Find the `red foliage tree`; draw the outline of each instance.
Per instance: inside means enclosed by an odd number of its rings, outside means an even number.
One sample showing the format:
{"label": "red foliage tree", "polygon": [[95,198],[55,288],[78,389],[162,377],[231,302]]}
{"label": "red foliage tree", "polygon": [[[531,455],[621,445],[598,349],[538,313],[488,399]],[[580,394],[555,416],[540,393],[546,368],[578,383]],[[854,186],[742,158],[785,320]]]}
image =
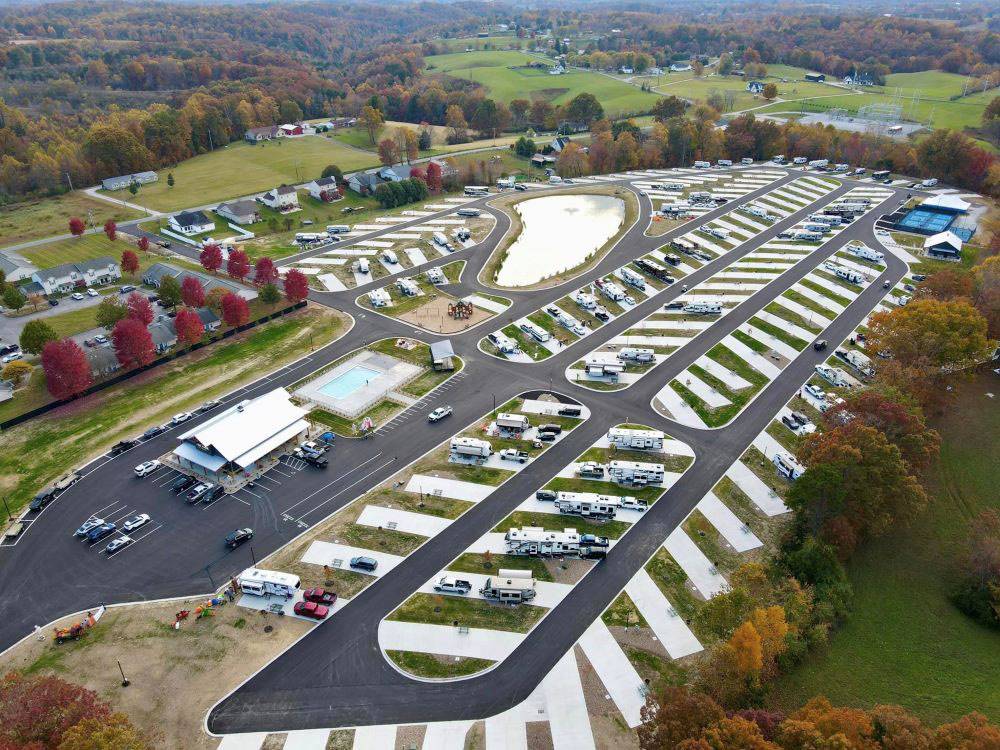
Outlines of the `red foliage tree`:
{"label": "red foliage tree", "polygon": [[123,367],[130,369],[145,365],[152,361],[155,355],[155,349],[152,338],[145,324],[135,318],[125,318],[115,324],[112,334],[112,342],[119,362]]}
{"label": "red foliage tree", "polygon": [[149,247],[149,240],[145,235],[139,238],[137,245],[140,251],[147,252]]}
{"label": "red foliage tree", "polygon": [[423,181],[426,185],[427,181],[427,174],[425,170],[419,167],[411,167],[410,178],[413,179],[417,179]]}
{"label": "red foliage tree", "polygon": [[215,273],[221,268],[223,261],[223,256],[221,248],[217,245],[213,244],[208,244],[202,249],[199,259],[203,268],[210,272]]}
{"label": "red foliage tree", "polygon": [[441,168],[437,163],[432,161],[428,165],[426,171],[426,180],[429,190],[436,193],[441,191],[442,185],[442,172]]}
{"label": "red foliage tree", "polygon": [[46,378],[47,389],[55,399],[64,399],[76,395],[91,385],[93,381],[91,368],[85,354],[79,345],[71,339],[46,342],[41,355],[41,362]]}
{"label": "red foliage tree", "polygon": [[249,307],[247,301],[242,297],[235,293],[228,293],[222,300],[222,317],[225,323],[231,327],[238,327],[249,321]]}
{"label": "red foliage tree", "polygon": [[289,302],[295,304],[305,299],[308,295],[308,280],[305,274],[299,270],[294,268],[287,271],[284,280],[284,287],[285,295]]}
{"label": "red foliage tree", "polygon": [[204,326],[196,311],[186,307],[178,311],[174,321],[175,327],[179,339],[183,344],[191,345],[200,341],[204,333]]}
{"label": "red foliage tree", "polygon": [[131,250],[126,250],[122,252],[121,263],[122,270],[130,275],[134,275],[138,271],[140,263],[137,254]]}
{"label": "red foliage tree", "polygon": [[245,279],[249,274],[251,266],[249,259],[246,253],[241,250],[235,249],[230,251],[227,263],[227,272],[230,277],[240,280]]}
{"label": "red foliage tree", "polygon": [[85,719],[105,720],[111,713],[110,707],[92,691],[53,676],[27,676],[12,672],[0,679],[0,747],[56,748],[61,744],[64,734],[72,727]]}
{"label": "red foliage tree", "polygon": [[181,285],[181,296],[185,305],[194,308],[202,307],[205,303],[205,290],[198,278],[189,275],[185,277]]}
{"label": "red foliage tree", "polygon": [[116,222],[112,219],[108,219],[105,223],[103,229],[109,240],[114,241],[117,235],[117,226]]}
{"label": "red foliage tree", "polygon": [[144,295],[137,292],[133,292],[128,295],[126,302],[127,312],[127,317],[140,321],[144,326],[148,326],[153,321],[155,314],[149,299]]}
{"label": "red foliage tree", "polygon": [[84,221],[78,217],[73,217],[69,219],[69,230],[72,235],[78,237],[84,233],[86,227]]}
{"label": "red foliage tree", "polygon": [[262,256],[256,262],[254,268],[254,284],[258,286],[276,282],[279,276],[278,271],[272,259],[266,256]]}

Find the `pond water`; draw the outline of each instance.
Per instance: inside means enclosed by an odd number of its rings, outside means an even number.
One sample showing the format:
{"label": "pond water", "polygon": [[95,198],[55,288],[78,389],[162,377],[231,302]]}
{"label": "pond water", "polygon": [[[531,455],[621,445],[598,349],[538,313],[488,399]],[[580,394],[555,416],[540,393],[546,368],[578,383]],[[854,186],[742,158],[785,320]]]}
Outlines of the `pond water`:
{"label": "pond water", "polygon": [[528,286],[581,264],[618,231],[625,217],[625,201],[612,195],[577,195],[547,196],[522,201],[514,207],[520,216],[523,226],[522,232],[511,246],[497,276],[496,283],[501,286],[514,287]]}

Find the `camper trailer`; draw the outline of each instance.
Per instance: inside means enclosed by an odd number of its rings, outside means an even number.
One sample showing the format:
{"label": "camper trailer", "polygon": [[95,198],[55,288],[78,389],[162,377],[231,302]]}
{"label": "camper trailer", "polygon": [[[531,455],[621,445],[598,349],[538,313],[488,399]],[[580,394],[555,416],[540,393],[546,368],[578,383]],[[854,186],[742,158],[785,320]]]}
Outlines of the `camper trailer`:
{"label": "camper trailer", "polygon": [[843,359],[864,377],[870,377],[874,375],[874,368],[871,359],[863,353],[857,350],[850,349],[842,352],[838,351],[841,355]]}
{"label": "camper trailer", "polygon": [[519,328],[539,342],[543,343],[548,341],[552,338],[550,333],[533,322],[526,320],[520,324]]}
{"label": "camper trailer", "polygon": [[583,310],[592,310],[596,308],[597,304],[596,298],[590,294],[582,292],[577,292],[573,295],[573,299]]}
{"label": "camper trailer", "polygon": [[371,305],[376,308],[389,306],[391,303],[391,298],[384,288],[371,290],[368,294],[368,298]]}
{"label": "camper trailer", "polygon": [[625,299],[626,293],[622,287],[613,282],[604,282],[600,288],[602,293],[609,299],[616,302],[619,302]]}
{"label": "camper trailer", "polygon": [[358,274],[366,275],[370,273],[370,264],[367,258],[359,258],[355,266],[355,269]]}
{"label": "camper trailer", "polygon": [[709,226],[706,230],[709,234],[719,239],[728,240],[730,235],[730,231],[722,227]]}
{"label": "camper trailer", "polygon": [[382,259],[386,264],[391,265],[395,265],[399,263],[398,257],[394,251],[390,250],[383,250],[381,254]]}
{"label": "camper trailer", "polygon": [[721,314],[722,310],[722,306],[721,302],[715,301],[692,301],[685,304],[682,310],[684,313],[697,314]]}
{"label": "camper trailer", "polygon": [[825,364],[819,364],[815,366],[817,374],[832,385],[839,387],[850,387],[850,381],[847,375],[842,369],[829,366]]}
{"label": "camper trailer", "polygon": [[631,450],[662,450],[664,442],[665,435],[662,431],[622,428],[615,428],[609,430],[607,436],[610,444],[618,449]]}
{"label": "camper trailer", "polygon": [[825,159],[818,159],[807,162],[809,167],[815,169],[826,168],[829,164],[829,160]]}
{"label": "camper trailer", "polygon": [[608,474],[611,479],[621,484],[629,484],[639,486],[662,483],[665,472],[664,465],[644,462],[637,462],[613,460],[608,463]]}
{"label": "camper trailer", "polygon": [[658,211],[665,216],[687,213],[691,208],[689,201],[676,201],[672,203],[662,203]]}
{"label": "camper trailer", "polygon": [[617,354],[617,358],[622,361],[639,363],[640,364],[653,362],[655,359],[655,352],[651,349],[646,348],[624,347]]}
{"label": "camper trailer", "polygon": [[645,258],[641,258],[635,261],[635,265],[643,271],[660,280],[669,283],[673,283],[674,279],[665,267],[654,261]]}
{"label": "camper trailer", "polygon": [[609,520],[615,518],[620,509],[634,510],[641,512],[646,510],[647,504],[645,500],[638,499],[633,496],[613,496],[582,492],[558,492],[554,504],[560,513],[599,520]]}
{"label": "camper trailer", "polygon": [[529,570],[499,569],[497,576],[488,576],[479,592],[484,598],[496,600],[502,603],[517,604],[532,600],[535,596],[535,580]]}
{"label": "camper trailer", "polygon": [[402,295],[408,297],[414,297],[420,294],[419,286],[411,279],[407,278],[403,278],[396,281],[396,285]]}
{"label": "camper trailer", "polygon": [[496,184],[497,188],[501,190],[508,189],[513,189],[515,186],[515,177],[497,178]]}
{"label": "camper trailer", "polygon": [[508,554],[538,556],[544,557],[551,556],[578,555],[584,558],[603,557],[610,545],[607,538],[589,534],[579,534],[574,528],[566,528],[562,532],[548,531],[540,527],[524,527],[520,529],[511,529],[504,535]]}
{"label": "camper trailer", "polygon": [[436,267],[432,267],[425,272],[425,276],[428,282],[432,284],[441,284],[446,282],[446,278],[440,268]]}
{"label": "camper trailer", "polygon": [[805,470],[790,454],[778,452],[773,456],[772,461],[779,475],[791,480],[795,480],[802,476]]}
{"label": "camper trailer", "polygon": [[498,413],[495,421],[496,427],[501,430],[512,432],[522,433],[530,428],[530,423],[527,416],[521,414],[509,413]]}
{"label": "camper trailer", "polygon": [[289,598],[293,597],[299,588],[300,580],[297,576],[287,573],[262,569],[252,567],[243,571],[237,578],[237,583],[243,593],[259,596],[281,596]]}
{"label": "camper trailer", "polygon": [[856,257],[873,262],[881,263],[884,262],[884,254],[871,248],[859,242],[852,242],[847,245],[847,251]]}
{"label": "camper trailer", "polygon": [[456,437],[451,440],[450,449],[453,454],[460,456],[467,456],[484,458],[488,458],[492,453],[492,446],[488,441],[466,437]]}
{"label": "camper trailer", "polygon": [[865,278],[863,274],[855,270],[839,266],[835,266],[833,272],[837,277],[854,284],[860,284],[864,282]]}
{"label": "camper trailer", "polygon": [[637,289],[641,290],[645,290],[646,286],[646,282],[644,278],[641,274],[626,267],[621,269],[621,278],[627,283]]}
{"label": "camper trailer", "polygon": [[596,378],[607,379],[613,382],[617,382],[619,375],[626,370],[625,364],[600,361],[587,361],[585,364],[585,374],[590,378]]}
{"label": "camper trailer", "polygon": [[810,222],[826,225],[832,227],[840,226],[843,222],[841,217],[837,216],[820,213],[814,213],[809,216]]}
{"label": "camper trailer", "polygon": [[487,338],[502,354],[513,354],[519,351],[519,347],[515,341],[501,332],[488,334]]}
{"label": "camper trailer", "polygon": [[469,217],[479,217],[483,211],[477,208],[467,207],[465,208],[461,208],[456,212],[458,216]]}
{"label": "camper trailer", "polygon": [[707,161],[695,161],[692,166],[696,169],[708,169],[711,167],[711,163]]}

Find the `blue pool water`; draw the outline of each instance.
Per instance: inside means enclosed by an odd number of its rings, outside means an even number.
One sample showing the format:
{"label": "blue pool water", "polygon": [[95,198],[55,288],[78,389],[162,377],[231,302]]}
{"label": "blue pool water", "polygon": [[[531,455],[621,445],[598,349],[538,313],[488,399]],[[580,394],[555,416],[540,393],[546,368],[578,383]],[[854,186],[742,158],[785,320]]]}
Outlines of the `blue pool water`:
{"label": "blue pool water", "polygon": [[381,376],[381,372],[362,366],[356,366],[329,381],[318,389],[320,393],[338,399],[345,398],[369,382]]}

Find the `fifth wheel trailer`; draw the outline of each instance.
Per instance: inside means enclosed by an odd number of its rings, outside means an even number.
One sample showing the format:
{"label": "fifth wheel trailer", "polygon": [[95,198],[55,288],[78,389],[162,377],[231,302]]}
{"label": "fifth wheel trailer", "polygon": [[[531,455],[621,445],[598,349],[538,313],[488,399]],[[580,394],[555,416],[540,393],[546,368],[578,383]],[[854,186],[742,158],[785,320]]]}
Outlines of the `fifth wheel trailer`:
{"label": "fifth wheel trailer", "polygon": [[297,576],[287,573],[262,569],[252,567],[243,571],[237,578],[237,583],[243,593],[260,596],[275,595],[290,597],[294,596],[300,585],[300,580]]}
{"label": "fifth wheel trailer", "polygon": [[612,460],[608,464],[608,473],[611,479],[621,484],[643,485],[648,484],[659,484],[663,482],[665,474],[664,464]]}
{"label": "fifth wheel trailer", "polygon": [[622,428],[610,428],[607,436],[610,444],[620,449],[631,450],[662,450],[664,442],[665,435],[662,431]]}
{"label": "fifth wheel trailer", "polygon": [[492,452],[492,445],[487,441],[465,437],[456,437],[451,440],[450,447],[451,452],[457,455],[461,455],[488,458]]}

